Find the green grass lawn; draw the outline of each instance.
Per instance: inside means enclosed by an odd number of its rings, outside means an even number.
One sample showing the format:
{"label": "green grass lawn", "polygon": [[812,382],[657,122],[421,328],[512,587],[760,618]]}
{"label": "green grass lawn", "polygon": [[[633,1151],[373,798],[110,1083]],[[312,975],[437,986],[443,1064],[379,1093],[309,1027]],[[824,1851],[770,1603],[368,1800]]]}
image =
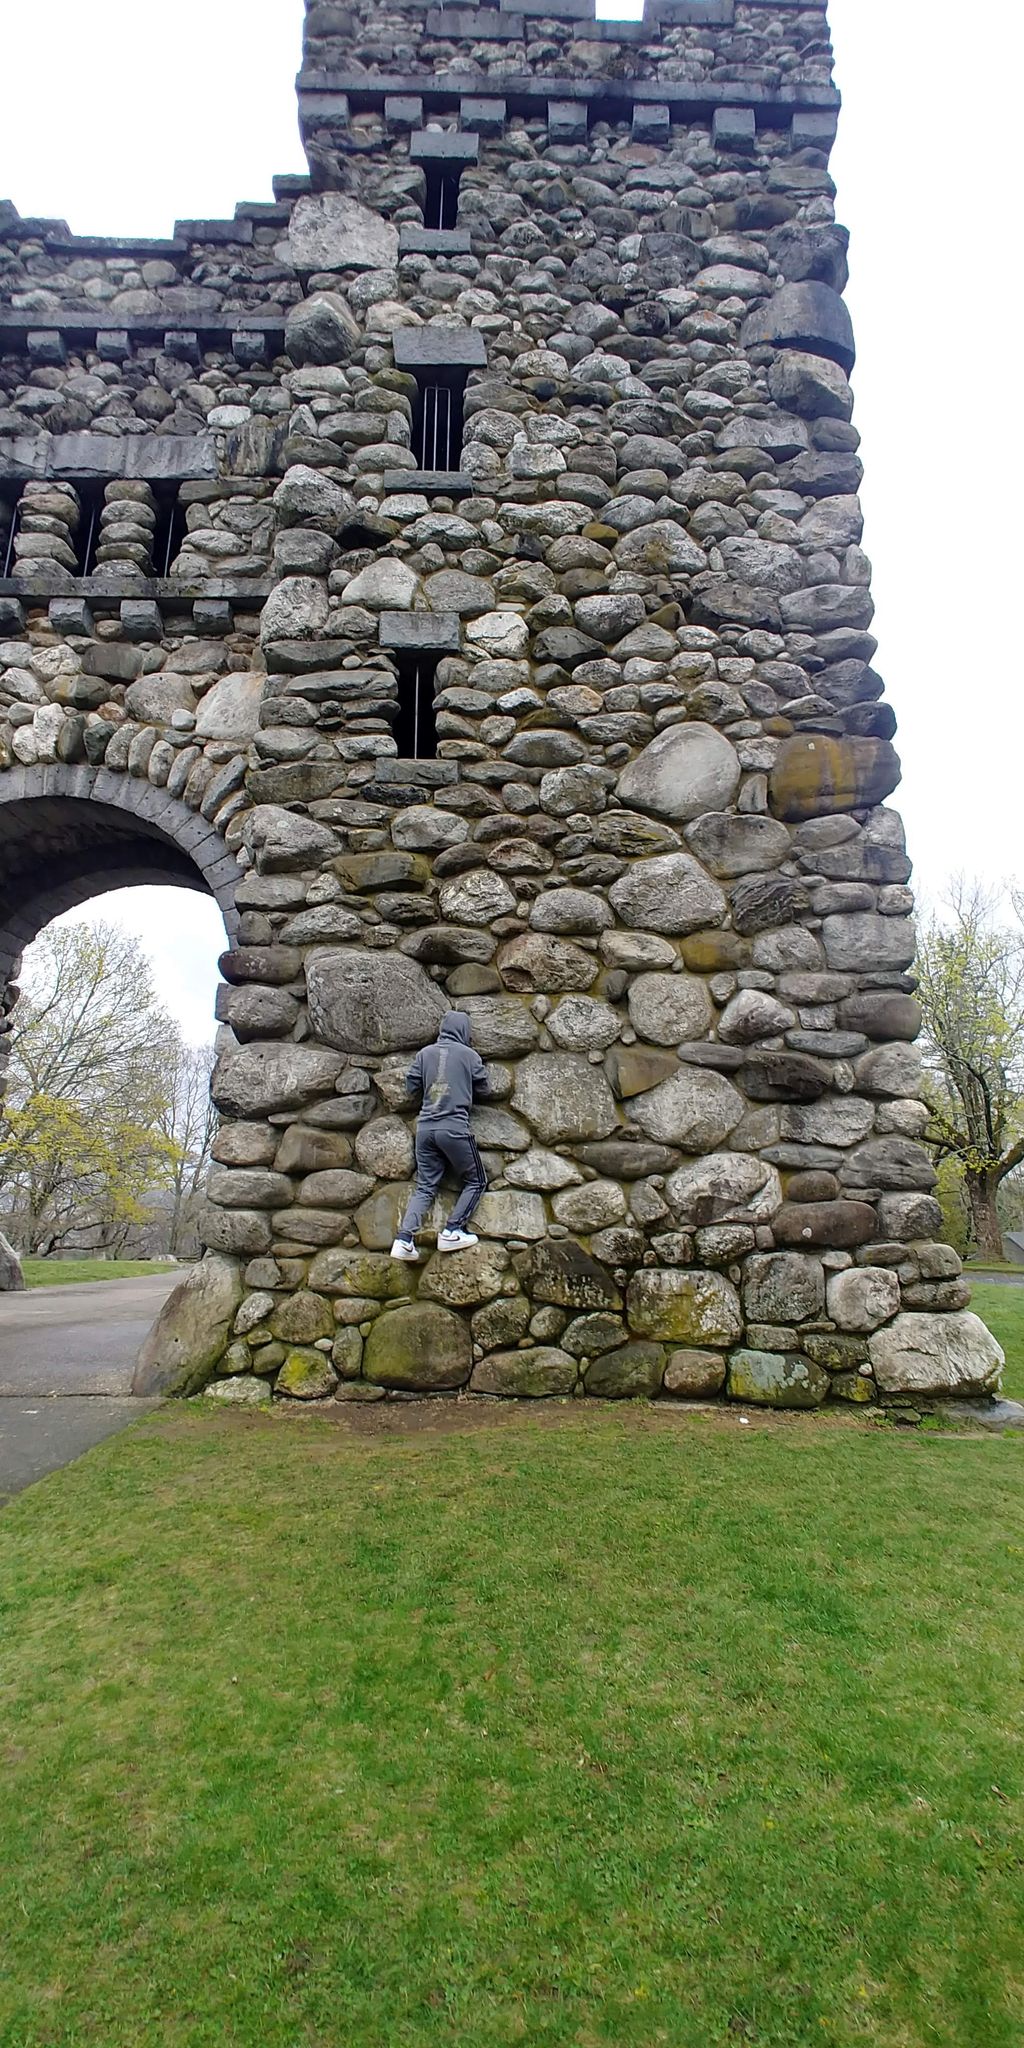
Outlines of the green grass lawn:
{"label": "green grass lawn", "polygon": [[0,2043],[11,2048],[595,2048],[1019,2048],[1024,2035],[1024,1727],[1021,1720],[1024,1442],[876,1427],[861,1414],[763,1419],[565,1406],[486,1413],[486,1426],[464,1433],[408,1433],[408,1408],[355,1421],[165,1410],[14,1501],[0,1518]]}
{"label": "green grass lawn", "polygon": [[73,1259],[50,1259],[25,1257],[21,1262],[27,1288],[34,1288],[73,1283],[111,1280],[173,1270],[174,1261],[87,1258]]}
{"label": "green grass lawn", "polygon": [[1006,1367],[1003,1377],[1003,1393],[1009,1398],[1024,1401],[1024,1288],[993,1285],[985,1286],[981,1280],[972,1284],[972,1308],[990,1328],[1006,1353]]}

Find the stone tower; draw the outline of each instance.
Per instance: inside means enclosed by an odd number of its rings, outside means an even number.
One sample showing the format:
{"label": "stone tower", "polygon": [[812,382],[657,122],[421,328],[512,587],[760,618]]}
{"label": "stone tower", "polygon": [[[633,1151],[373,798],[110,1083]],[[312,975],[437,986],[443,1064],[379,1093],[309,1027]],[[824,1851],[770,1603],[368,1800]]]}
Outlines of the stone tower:
{"label": "stone tower", "polygon": [[[310,176],[276,180],[274,204],[240,204],[232,221],[180,221],[168,242],[108,242],[0,209],[0,959],[12,1008],[19,951],[55,910],[121,882],[164,878],[213,891],[228,924],[214,1097],[222,1117],[204,1232],[209,1252],[146,1345],[138,1386],[214,1387],[226,1397],[377,1398],[388,1388],[732,1398],[795,1406],[990,1388],[1000,1362],[940,1230],[922,1132],[908,857],[890,797],[900,775],[875,655],[852,392],[844,235],[827,166],[838,111],[822,0],[650,0],[643,22],[595,22],[593,0],[514,0],[437,8],[425,0],[310,0],[298,97]],[[413,1162],[407,1062],[452,1004],[468,1012],[493,1088],[474,1125],[490,1176],[475,1251],[399,1268],[386,1256]]]}

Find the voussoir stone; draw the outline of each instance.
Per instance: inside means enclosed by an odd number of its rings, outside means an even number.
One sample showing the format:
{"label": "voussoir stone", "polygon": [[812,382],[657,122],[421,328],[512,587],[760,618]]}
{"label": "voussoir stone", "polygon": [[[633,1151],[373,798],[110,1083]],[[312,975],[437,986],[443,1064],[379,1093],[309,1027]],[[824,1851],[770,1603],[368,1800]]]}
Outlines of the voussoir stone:
{"label": "voussoir stone", "polygon": [[706,812],[721,811],[731,803],[740,781],[740,763],[734,747],[716,728],[697,720],[665,728],[623,771],[615,788],[618,801],[678,822],[688,822]]}
{"label": "voussoir stone", "polygon": [[306,958],[306,975],[310,1020],[314,1033],[326,1044],[348,1052],[378,1055],[419,1046],[436,1036],[439,1023],[451,1004],[417,962],[396,951],[375,952],[354,948],[314,948]]}

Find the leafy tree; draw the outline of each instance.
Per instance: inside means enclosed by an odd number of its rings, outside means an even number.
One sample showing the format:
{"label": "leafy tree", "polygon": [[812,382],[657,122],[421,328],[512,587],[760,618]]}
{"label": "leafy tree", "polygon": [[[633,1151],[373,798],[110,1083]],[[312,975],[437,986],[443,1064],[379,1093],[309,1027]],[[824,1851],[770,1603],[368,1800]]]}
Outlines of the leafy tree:
{"label": "leafy tree", "polygon": [[1022,897],[1011,890],[1012,921],[1000,921],[1001,899],[980,885],[959,880],[952,886],[946,918],[932,918],[921,931],[918,952],[919,994],[924,1013],[923,1042],[930,1121],[927,1136],[939,1163],[954,1160],[961,1170],[973,1241],[984,1259],[1000,1259],[1002,1241],[997,1199],[1001,1185],[1024,1160],[1024,930],[1021,919]]}
{"label": "leafy tree", "polygon": [[149,963],[134,938],[112,925],[53,926],[31,949],[23,994],[14,1015],[6,1096],[0,1111],[0,1187],[13,1234],[27,1252],[47,1254],[72,1239],[87,1249],[116,1249],[134,1223],[147,1219],[146,1196],[172,1178],[179,1150],[166,1128],[172,1076],[182,1048],[178,1027],[156,1000]]}

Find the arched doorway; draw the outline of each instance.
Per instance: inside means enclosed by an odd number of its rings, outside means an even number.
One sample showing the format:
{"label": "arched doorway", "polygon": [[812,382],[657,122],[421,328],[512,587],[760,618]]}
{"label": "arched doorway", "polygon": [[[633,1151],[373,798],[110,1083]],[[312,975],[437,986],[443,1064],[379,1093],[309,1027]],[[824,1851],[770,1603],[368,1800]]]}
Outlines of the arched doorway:
{"label": "arched doorway", "polygon": [[[234,893],[241,871],[220,834],[205,819],[153,786],[97,768],[57,764],[13,769],[0,776],[0,1094],[3,1089],[6,1047],[17,999],[17,977],[24,950],[55,917],[112,891],[153,884],[172,884],[215,898],[230,942],[237,932]],[[0,1289],[19,1286],[18,1262],[5,1243],[0,1245]]]}

